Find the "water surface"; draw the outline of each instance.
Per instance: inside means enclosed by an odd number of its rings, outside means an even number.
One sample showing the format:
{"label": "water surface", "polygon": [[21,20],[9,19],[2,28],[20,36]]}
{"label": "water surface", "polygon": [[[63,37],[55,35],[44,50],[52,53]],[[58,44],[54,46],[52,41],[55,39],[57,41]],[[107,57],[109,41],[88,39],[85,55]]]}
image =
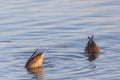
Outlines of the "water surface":
{"label": "water surface", "polygon": [[[118,0],[73,0],[17,0],[1,0],[0,3],[0,53],[1,51],[0,58],[0,79],[3,80],[120,80],[120,48],[119,50],[120,44],[120,27],[119,29],[120,21],[120,1]],[[24,68],[25,64],[27,60],[38,47],[41,53],[42,52],[46,51],[43,66],[37,69],[33,70],[28,70]],[[95,35],[95,39],[96,43],[100,46],[101,50],[100,55],[96,58],[93,57],[93,61],[88,56],[84,54],[84,49],[87,42],[88,41],[87,36],[91,35]]]}

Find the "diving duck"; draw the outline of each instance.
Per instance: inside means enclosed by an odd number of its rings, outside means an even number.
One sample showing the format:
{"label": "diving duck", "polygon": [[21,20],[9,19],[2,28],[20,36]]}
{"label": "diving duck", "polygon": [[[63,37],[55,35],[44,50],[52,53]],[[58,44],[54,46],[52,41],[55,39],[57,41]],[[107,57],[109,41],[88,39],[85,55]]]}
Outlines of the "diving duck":
{"label": "diving duck", "polygon": [[89,40],[85,48],[85,53],[93,54],[98,53],[100,52],[100,48],[98,46],[94,41],[93,39],[94,35],[93,34],[90,38],[88,35],[88,38]]}
{"label": "diving duck", "polygon": [[39,53],[37,48],[34,53],[32,55],[28,60],[25,66],[25,68],[36,68],[42,65],[44,57],[44,54],[43,53]]}

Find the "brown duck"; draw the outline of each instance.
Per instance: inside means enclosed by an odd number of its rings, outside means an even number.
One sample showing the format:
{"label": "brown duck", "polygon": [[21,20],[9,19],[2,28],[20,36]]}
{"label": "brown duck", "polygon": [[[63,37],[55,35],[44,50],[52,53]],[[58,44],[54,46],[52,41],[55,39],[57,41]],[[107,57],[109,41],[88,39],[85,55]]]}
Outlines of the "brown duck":
{"label": "brown duck", "polygon": [[43,61],[44,55],[43,53],[39,54],[38,49],[36,49],[32,56],[29,58],[25,66],[25,68],[36,68],[42,65]]}
{"label": "brown duck", "polygon": [[88,36],[89,41],[88,42],[85,48],[85,53],[91,53],[89,54],[99,53],[100,51],[100,49],[94,41],[93,39],[94,35],[93,35],[90,37]]}

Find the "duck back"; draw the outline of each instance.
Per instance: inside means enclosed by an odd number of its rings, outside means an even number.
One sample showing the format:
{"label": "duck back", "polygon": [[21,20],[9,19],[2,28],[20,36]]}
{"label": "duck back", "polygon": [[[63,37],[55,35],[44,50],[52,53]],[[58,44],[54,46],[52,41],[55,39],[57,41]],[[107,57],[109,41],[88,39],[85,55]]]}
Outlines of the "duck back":
{"label": "duck back", "polygon": [[44,54],[43,53],[39,54],[37,49],[33,54],[28,60],[25,66],[25,68],[35,68],[41,66],[43,62]]}
{"label": "duck back", "polygon": [[93,39],[94,35],[91,37],[88,36],[89,41],[88,42],[86,45],[85,49],[85,53],[91,53],[89,54],[98,53],[100,52],[100,48],[99,47],[95,42]]}

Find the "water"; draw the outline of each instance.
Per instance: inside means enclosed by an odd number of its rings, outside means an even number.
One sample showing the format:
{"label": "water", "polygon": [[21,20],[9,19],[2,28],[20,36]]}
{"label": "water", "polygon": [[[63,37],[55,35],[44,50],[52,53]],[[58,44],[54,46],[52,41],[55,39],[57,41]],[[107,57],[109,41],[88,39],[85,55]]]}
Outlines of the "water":
{"label": "water", "polygon": [[[1,0],[0,3],[0,60],[0,80],[120,80],[120,48],[119,50],[120,44],[120,27],[119,29],[120,21],[120,1],[118,0],[61,0]],[[26,70],[24,67],[27,60],[38,47],[41,53],[42,52],[46,51],[43,66],[35,70]],[[84,53],[84,49],[87,42],[88,41],[87,36],[91,35],[95,35],[95,39],[96,43],[100,46],[101,50],[100,55],[96,58],[94,56],[92,62]]]}

